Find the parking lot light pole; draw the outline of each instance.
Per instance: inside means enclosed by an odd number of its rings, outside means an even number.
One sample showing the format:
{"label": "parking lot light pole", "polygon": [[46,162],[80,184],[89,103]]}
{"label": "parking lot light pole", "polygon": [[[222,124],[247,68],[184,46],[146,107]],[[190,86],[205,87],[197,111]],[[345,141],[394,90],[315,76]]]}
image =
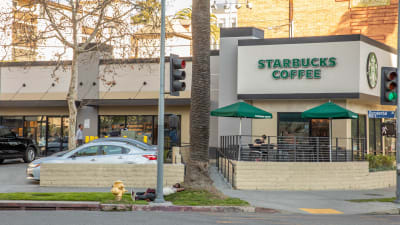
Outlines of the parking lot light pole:
{"label": "parking lot light pole", "polygon": [[[400,95],[400,87],[397,87],[397,100],[396,98],[397,103],[396,124],[397,128],[396,135],[396,183],[396,198],[395,202],[399,204],[400,204],[400,103],[399,99]],[[398,7],[398,38],[397,42],[398,46],[397,51],[397,71],[399,71],[400,65],[400,2],[399,0]]]}
{"label": "parking lot light pole", "polygon": [[161,26],[160,43],[161,41],[160,50],[160,80],[159,101],[158,124],[158,139],[157,141],[158,145],[157,168],[157,179],[156,196],[155,203],[164,203],[165,201],[163,195],[163,179],[164,149],[164,106],[165,72],[165,0],[161,0]]}

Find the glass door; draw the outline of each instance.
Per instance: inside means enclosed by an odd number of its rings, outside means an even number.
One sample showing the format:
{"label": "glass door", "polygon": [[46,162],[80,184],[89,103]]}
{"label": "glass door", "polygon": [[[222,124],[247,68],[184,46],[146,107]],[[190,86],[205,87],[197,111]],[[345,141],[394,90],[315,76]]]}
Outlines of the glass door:
{"label": "glass door", "polygon": [[49,155],[63,150],[67,150],[68,148],[68,135],[69,119],[66,117],[53,116],[49,116],[48,118],[47,116],[47,126],[46,147],[46,154]]}

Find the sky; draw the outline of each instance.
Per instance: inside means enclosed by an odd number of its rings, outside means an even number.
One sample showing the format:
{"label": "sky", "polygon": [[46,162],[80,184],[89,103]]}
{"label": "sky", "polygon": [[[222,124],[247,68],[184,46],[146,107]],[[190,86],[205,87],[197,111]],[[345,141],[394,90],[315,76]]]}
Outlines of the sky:
{"label": "sky", "polygon": [[184,8],[186,8],[191,7],[192,3],[192,0],[167,0],[166,4],[166,14],[169,15],[173,15],[180,10]]}

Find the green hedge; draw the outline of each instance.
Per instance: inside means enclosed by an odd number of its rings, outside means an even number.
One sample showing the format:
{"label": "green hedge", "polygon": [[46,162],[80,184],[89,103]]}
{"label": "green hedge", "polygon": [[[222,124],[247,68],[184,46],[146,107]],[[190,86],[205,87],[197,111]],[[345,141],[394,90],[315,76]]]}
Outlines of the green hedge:
{"label": "green hedge", "polygon": [[382,155],[378,155],[368,154],[366,157],[369,163],[369,167],[370,171],[375,171],[394,170],[395,168],[395,163],[394,165],[395,159],[395,157],[391,156]]}

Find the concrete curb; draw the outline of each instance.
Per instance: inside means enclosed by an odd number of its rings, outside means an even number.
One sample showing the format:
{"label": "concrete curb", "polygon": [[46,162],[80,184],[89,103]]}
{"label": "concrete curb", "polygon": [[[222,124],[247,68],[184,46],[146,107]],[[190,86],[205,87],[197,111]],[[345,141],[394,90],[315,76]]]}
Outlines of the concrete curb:
{"label": "concrete curb", "polygon": [[137,205],[115,204],[101,204],[98,202],[79,202],[57,201],[13,201],[0,201],[0,210],[70,210],[105,211],[153,211],[176,212],[204,212],[225,213],[229,212],[256,213],[279,213],[279,211],[273,209],[247,206],[243,207],[239,206],[178,206],[174,205],[170,206],[150,205]]}
{"label": "concrete curb", "polygon": [[218,212],[222,213],[231,212],[256,213],[278,213],[278,211],[273,209],[254,207],[227,206],[182,206],[174,205],[170,206],[148,205],[130,205],[108,204],[101,204],[100,207],[102,211],[154,211],[177,212]]}
{"label": "concrete curb", "polygon": [[400,215],[400,208],[396,209],[393,209],[384,211],[380,211],[376,212],[368,213],[368,215]]}
{"label": "concrete curb", "polygon": [[11,201],[0,201],[0,210],[81,210],[96,211],[100,209],[99,205],[101,204],[98,202],[78,202],[56,201],[15,201],[9,200]]}

